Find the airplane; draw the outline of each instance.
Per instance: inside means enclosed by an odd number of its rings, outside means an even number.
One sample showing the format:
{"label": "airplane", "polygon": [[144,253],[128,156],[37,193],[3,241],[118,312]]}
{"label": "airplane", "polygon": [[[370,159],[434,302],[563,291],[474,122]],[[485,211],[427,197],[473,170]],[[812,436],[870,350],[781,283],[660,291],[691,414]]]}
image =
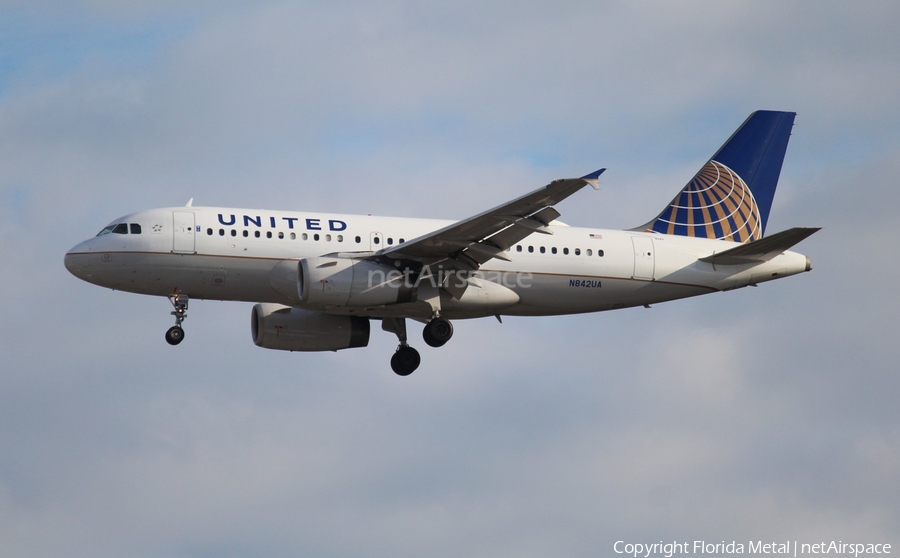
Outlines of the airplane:
{"label": "airplane", "polygon": [[77,244],[64,256],[65,267],[78,278],[110,289],[168,297],[176,323],[164,334],[168,344],[177,345],[184,339],[183,325],[191,299],[253,302],[250,334],[258,347],[291,351],[333,351],[368,346],[372,321],[379,320],[384,331],[395,334],[400,342],[390,361],[394,373],[406,377],[418,368],[422,357],[408,342],[406,319],[422,322],[424,343],[432,347],[444,346],[453,336],[452,320],[488,317],[565,315],[635,307],[744,287],[812,270],[809,257],[788,250],[820,229],[797,226],[765,237],[766,226],[796,112],[754,111],[654,220],[630,230],[567,226],[554,206],[589,185],[596,189],[604,168],[582,177],[556,180],[546,186],[461,221],[228,208],[184,206],[140,211],[114,220],[94,237]]}

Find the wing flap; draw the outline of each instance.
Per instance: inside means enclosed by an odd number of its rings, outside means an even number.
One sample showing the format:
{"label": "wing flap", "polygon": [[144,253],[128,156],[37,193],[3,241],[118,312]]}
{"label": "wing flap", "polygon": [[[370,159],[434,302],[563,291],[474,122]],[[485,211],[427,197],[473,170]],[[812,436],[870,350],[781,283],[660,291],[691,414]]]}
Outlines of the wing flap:
{"label": "wing flap", "polygon": [[815,227],[795,227],[763,238],[755,241],[738,245],[734,248],[698,259],[700,261],[717,265],[741,265],[755,263],[761,263],[772,259],[822,229]]}

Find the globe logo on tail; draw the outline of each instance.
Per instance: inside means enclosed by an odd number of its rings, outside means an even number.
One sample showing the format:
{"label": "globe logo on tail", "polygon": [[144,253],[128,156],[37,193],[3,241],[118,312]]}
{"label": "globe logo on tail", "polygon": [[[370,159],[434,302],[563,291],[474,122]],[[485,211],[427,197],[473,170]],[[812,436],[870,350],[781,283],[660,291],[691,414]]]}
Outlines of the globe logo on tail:
{"label": "globe logo on tail", "polygon": [[665,234],[734,241],[742,243],[762,238],[762,223],[758,206],[749,188],[742,178],[726,166],[716,161],[710,160],[653,223],[651,230]]}

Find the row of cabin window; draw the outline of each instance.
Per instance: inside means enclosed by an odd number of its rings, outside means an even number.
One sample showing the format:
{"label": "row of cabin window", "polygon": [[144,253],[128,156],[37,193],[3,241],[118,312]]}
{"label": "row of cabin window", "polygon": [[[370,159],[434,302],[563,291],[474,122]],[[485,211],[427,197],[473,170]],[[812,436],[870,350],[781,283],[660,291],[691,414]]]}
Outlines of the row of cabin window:
{"label": "row of cabin window", "polygon": [[[579,256],[583,253],[580,248],[574,248],[574,256]],[[592,249],[586,249],[584,252],[586,256],[592,256],[593,253]],[[569,255],[570,251],[566,246],[562,250],[562,255]],[[605,252],[601,249],[596,250],[598,257],[603,257]],[[557,254],[559,250],[555,247],[551,247],[550,250],[551,254]],[[516,252],[523,252],[523,246],[521,245],[516,245]],[[534,253],[534,246],[528,246],[526,250],[530,253]],[[546,253],[546,248],[543,246],[539,246],[539,253]]]}
{"label": "row of cabin window", "polygon": [[[321,234],[315,233],[311,236],[314,241],[319,241],[321,238]],[[332,241],[332,235],[326,233],[323,239],[327,242]],[[132,229],[133,234],[140,234],[140,226],[132,223],[132,228],[137,227],[137,233]],[[285,239],[285,233],[280,231],[276,234],[279,239]],[[594,252],[590,249],[585,249],[585,256],[592,256]],[[309,240],[309,233],[302,233],[301,240]],[[394,241],[392,237],[388,237],[385,242],[389,245],[393,245]],[[574,248],[574,255],[578,256],[581,255],[581,248]],[[237,229],[230,229],[230,233],[232,237],[237,237]],[[242,236],[246,238],[250,236],[248,230],[242,230]],[[600,257],[604,257],[604,250],[598,249],[596,254]],[[551,254],[557,254],[559,250],[555,247],[550,247]],[[261,238],[261,231],[254,231],[254,238]],[[266,231],[266,238],[273,238],[273,231]],[[343,235],[336,235],[337,242],[343,242],[344,238]],[[523,245],[516,245],[516,252],[523,252]],[[570,253],[569,248],[566,247],[562,249],[563,256]],[[376,245],[380,243],[380,237],[375,237],[372,242]],[[211,237],[214,233],[212,228],[207,228],[207,234]],[[292,240],[296,240],[296,233],[292,232],[288,236]],[[218,229],[219,236],[225,236],[225,229]],[[362,240],[359,235],[354,238],[355,243],[359,244]],[[542,246],[538,248],[540,253],[546,253],[546,248]],[[534,253],[534,246],[528,246],[528,253]],[[124,223],[111,231],[118,232],[118,227],[124,227]],[[404,239],[400,238],[397,243],[403,243]]]}
{"label": "row of cabin window", "polygon": [[[324,235],[324,241],[328,242],[332,241],[332,234],[321,235],[315,232],[312,236],[313,241],[319,241]],[[344,235],[335,235],[336,242],[344,242]],[[301,240],[309,240],[310,236],[308,233],[301,233]],[[237,236],[237,230],[230,228],[230,234],[233,238]],[[243,230],[241,235],[247,239],[250,235],[248,230]],[[284,232],[278,231],[277,238],[282,239],[286,238]],[[393,237],[387,237],[387,245],[393,245],[394,241]],[[354,238],[355,243],[359,244],[363,241],[359,235]],[[253,236],[256,238],[261,238],[261,231],[256,230]],[[290,240],[296,240],[297,236],[293,231],[289,235]],[[273,238],[273,231],[266,231],[266,238]],[[208,228],[206,233],[211,237],[214,233],[213,228]],[[226,235],[225,229],[219,229],[218,233],[221,237]],[[380,238],[376,236],[373,240],[376,245],[380,243]],[[397,241],[402,244],[405,239],[401,238]]]}
{"label": "row of cabin window", "polygon": [[141,226],[136,223],[127,224],[125,223],[118,223],[120,224],[110,225],[106,227],[96,235],[100,236],[111,233],[116,234],[129,234],[129,229],[131,234],[141,234]]}
{"label": "row of cabin window", "polygon": [[[387,245],[392,245],[394,244],[394,240],[392,237],[388,237],[386,240]],[[377,245],[381,242],[379,237],[374,237],[373,239],[373,243]],[[402,244],[406,241],[402,238],[399,238],[398,240],[398,244]],[[356,242],[358,243],[360,242],[359,237],[356,237]]]}

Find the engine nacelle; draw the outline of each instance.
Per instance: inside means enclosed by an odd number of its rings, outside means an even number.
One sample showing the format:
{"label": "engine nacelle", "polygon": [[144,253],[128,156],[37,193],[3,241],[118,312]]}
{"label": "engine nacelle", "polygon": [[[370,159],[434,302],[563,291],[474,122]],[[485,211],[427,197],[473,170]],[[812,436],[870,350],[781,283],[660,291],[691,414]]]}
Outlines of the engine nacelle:
{"label": "engine nacelle", "polygon": [[363,260],[354,260],[346,258],[318,257],[300,260],[297,288],[302,304],[320,307],[369,306],[376,306],[415,301],[415,289],[401,272],[388,266]]}
{"label": "engine nacelle", "polygon": [[330,351],[367,346],[370,333],[369,319],[356,316],[345,316],[333,315],[268,303],[256,304],[252,309],[251,324],[251,332],[255,345],[265,348],[292,351]]}

